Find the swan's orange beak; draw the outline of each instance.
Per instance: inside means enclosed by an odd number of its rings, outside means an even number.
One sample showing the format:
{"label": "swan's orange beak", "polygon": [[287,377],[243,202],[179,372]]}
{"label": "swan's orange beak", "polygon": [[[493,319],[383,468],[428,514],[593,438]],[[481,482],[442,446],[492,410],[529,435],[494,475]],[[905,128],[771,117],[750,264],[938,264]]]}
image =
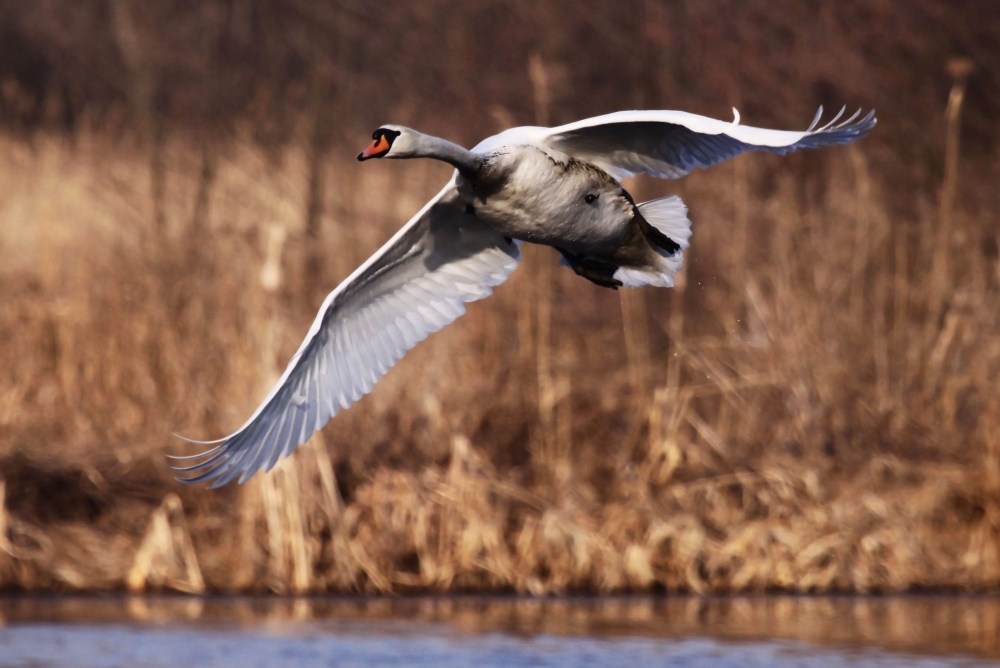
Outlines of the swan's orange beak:
{"label": "swan's orange beak", "polygon": [[384,134],[372,141],[371,145],[358,155],[357,160],[362,161],[372,158],[380,157],[389,151],[390,145]]}

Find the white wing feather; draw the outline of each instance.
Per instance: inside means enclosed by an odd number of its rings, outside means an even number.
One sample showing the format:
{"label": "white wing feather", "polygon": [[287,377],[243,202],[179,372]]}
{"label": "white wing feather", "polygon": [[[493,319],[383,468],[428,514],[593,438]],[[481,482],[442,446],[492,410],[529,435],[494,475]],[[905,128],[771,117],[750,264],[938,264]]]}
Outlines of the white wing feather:
{"label": "white wing feather", "polygon": [[458,203],[454,179],[363,265],[326,297],[305,339],[272,390],[244,425],[229,437],[206,443],[219,445],[195,457],[208,457],[198,464],[174,469],[188,475],[184,482],[213,481],[212,487],[219,487],[238,477],[242,483],[261,469],[268,470],[306,440],[329,419],[361,398],[411,347],[465,313],[465,303],[484,298],[514,270],[519,259],[518,246],[469,214]]}
{"label": "white wing feather", "polygon": [[[592,162],[618,179],[645,173],[661,178],[680,178],[696,167],[705,168],[744,152],[756,150],[782,154],[800,149],[851,142],[867,134],[877,122],[873,111],[859,120],[860,110],[847,120],[835,125],[843,111],[832,122],[820,129],[800,132],[773,130],[741,125],[737,116],[736,122],[727,122],[681,111],[621,111],[553,128],[517,128],[513,136],[528,139],[533,143]],[[818,122],[818,115],[811,128]]]}

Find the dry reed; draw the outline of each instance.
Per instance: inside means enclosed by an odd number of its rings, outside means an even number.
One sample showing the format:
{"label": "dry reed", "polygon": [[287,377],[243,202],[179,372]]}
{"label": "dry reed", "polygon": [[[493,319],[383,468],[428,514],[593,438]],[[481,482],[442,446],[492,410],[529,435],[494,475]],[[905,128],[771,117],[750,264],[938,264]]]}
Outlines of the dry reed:
{"label": "dry reed", "polygon": [[[1000,442],[998,438],[1000,263],[988,244],[961,246],[969,261],[958,262],[950,238],[988,238],[996,230],[961,207],[956,174],[958,100],[952,108],[943,199],[918,196],[911,219],[895,213],[862,145],[823,152],[817,188],[805,188],[793,161],[747,156],[678,185],[695,218],[694,244],[675,290],[614,293],[596,288],[560,269],[549,249],[527,249],[524,265],[495,296],[409,354],[365,399],[268,476],[219,492],[181,487],[171,479],[162,455],[183,450],[168,434],[211,435],[240,424],[297,345],[317,306],[317,284],[332,288],[435,190],[448,172],[431,164],[379,165],[361,172],[355,164],[322,158],[326,182],[351,181],[352,189],[319,191],[317,155],[303,139],[275,159],[239,136],[211,153],[176,134],[151,164],[147,153],[93,130],[82,131],[72,146],[56,136],[0,137],[2,249],[0,464],[7,488],[0,496],[0,588],[320,591],[509,590],[534,593],[660,589],[672,591],[894,591],[918,588],[990,589],[1000,584]],[[546,67],[540,57],[531,63],[539,118],[547,114]],[[669,186],[640,182],[629,186],[651,197]],[[327,262],[307,269],[311,253]]]}

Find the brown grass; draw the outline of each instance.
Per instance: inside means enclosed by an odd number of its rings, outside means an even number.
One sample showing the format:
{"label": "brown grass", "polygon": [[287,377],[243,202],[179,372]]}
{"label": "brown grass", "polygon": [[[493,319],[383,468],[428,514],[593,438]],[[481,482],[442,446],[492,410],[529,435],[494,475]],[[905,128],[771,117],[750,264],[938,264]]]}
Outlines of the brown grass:
{"label": "brown grass", "polygon": [[[215,493],[173,482],[163,456],[185,452],[171,432],[210,438],[242,423],[297,345],[324,293],[383,242],[447,177],[447,169],[419,163],[365,165],[325,158],[322,192],[307,136],[275,156],[240,135],[207,149],[177,132],[155,155],[97,130],[81,130],[71,143],[55,135],[0,136],[0,291],[0,588],[324,591],[505,590],[534,593],[663,589],[671,591],[894,591],[918,588],[985,589],[1000,585],[1000,269],[995,222],[962,206],[958,125],[964,77],[951,97],[943,193],[910,192],[906,208],[895,205],[869,161],[868,143],[784,159],[749,155],[672,185],[642,180],[628,185],[640,199],[677,191],[691,207],[696,234],[685,272],[674,291],[602,291],[558,267],[550,250],[530,247],[515,277],[457,323],[419,346],[364,399],[267,476]],[[544,64],[532,59],[532,80],[544,80]],[[322,237],[308,222],[325,210]]]}

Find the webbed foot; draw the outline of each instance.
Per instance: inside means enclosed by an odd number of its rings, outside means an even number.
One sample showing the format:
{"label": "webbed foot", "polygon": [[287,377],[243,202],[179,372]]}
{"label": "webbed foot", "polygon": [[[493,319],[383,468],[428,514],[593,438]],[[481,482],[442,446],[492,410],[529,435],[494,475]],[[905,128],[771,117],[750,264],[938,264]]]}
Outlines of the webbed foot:
{"label": "webbed foot", "polygon": [[566,261],[576,274],[599,286],[616,290],[624,284],[619,280],[614,278],[614,273],[620,268],[612,263],[592,257],[579,255],[557,248]]}

